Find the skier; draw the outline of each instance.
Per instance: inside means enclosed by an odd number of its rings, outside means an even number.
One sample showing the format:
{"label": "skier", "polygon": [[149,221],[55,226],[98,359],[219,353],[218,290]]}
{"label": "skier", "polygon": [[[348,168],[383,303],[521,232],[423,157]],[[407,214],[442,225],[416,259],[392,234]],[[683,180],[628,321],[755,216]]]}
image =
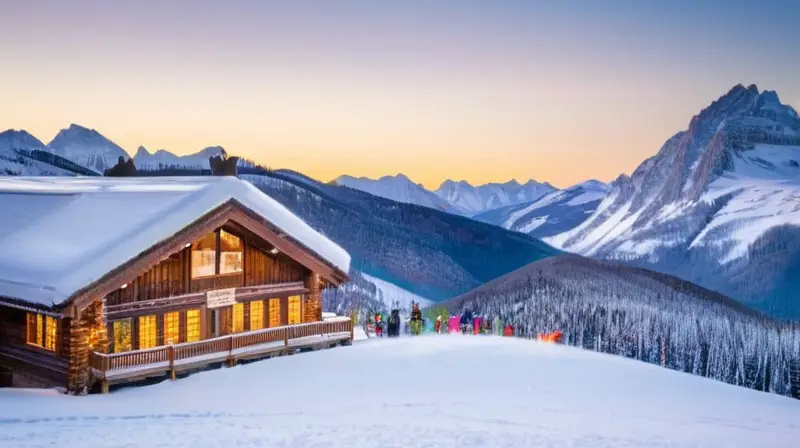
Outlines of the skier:
{"label": "skier", "polygon": [[449,325],[448,332],[451,334],[456,334],[459,330],[459,316],[455,315],[451,315],[449,319]]}
{"label": "skier", "polygon": [[502,336],[503,323],[501,319],[498,316],[494,318],[493,325],[494,334],[498,336]]}
{"label": "skier", "polygon": [[481,327],[481,317],[479,316],[474,316],[473,319],[473,333],[474,335],[478,335],[480,331]]}
{"label": "skier", "polygon": [[375,318],[375,333],[376,337],[382,337],[382,333],[383,326],[382,317],[380,313],[376,313]]}
{"label": "skier", "polygon": [[460,323],[461,329],[462,334],[467,334],[468,331],[473,319],[473,314],[471,310],[467,308],[462,314]]}
{"label": "skier", "polygon": [[414,303],[412,311],[410,321],[411,319],[412,333],[414,335],[418,335],[421,333],[423,322],[422,314],[418,303]]}
{"label": "skier", "polygon": [[514,335],[514,330],[513,326],[509,323],[505,327],[503,335],[509,337]]}
{"label": "skier", "polygon": [[400,321],[399,310],[393,309],[390,314],[388,320],[387,337],[395,337],[399,336],[399,329]]}
{"label": "skier", "polygon": [[438,315],[435,324],[435,332],[436,334],[440,334],[441,332],[442,316],[440,315]]}

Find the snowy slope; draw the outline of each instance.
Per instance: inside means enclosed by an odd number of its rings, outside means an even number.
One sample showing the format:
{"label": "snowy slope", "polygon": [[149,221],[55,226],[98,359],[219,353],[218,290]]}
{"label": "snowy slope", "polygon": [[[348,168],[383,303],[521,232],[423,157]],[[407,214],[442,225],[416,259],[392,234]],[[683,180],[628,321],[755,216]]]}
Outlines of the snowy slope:
{"label": "snowy slope", "polygon": [[63,177],[35,178],[0,177],[0,210],[4,211],[0,222],[0,279],[0,296],[24,299],[48,306],[61,303],[79,289],[99,279],[110,271],[171,236],[227,201],[235,199],[344,272],[349,271],[350,257],[346,251],[316,231],[282,205],[256,188],[251,183],[232,177],[199,177],[117,178],[67,178]]}
{"label": "snowy slope", "polygon": [[415,183],[405,175],[399,174],[395,176],[385,176],[376,180],[363,177],[357,178],[345,175],[338,177],[334,182],[339,185],[363,191],[381,197],[399,202],[419,205],[456,214],[463,214],[464,210],[451,204],[434,193],[429,191],[419,184]]}
{"label": "snowy slope", "polygon": [[72,123],[67,129],[62,129],[47,146],[53,153],[94,171],[100,174],[117,164],[120,156],[126,160],[130,157],[122,148],[93,129],[89,129]]}
{"label": "snowy slope", "polygon": [[378,289],[383,300],[387,307],[397,304],[401,307],[405,308],[409,307],[412,301],[419,304],[424,307],[432,303],[432,301],[416,294],[410,292],[391,283],[366,274],[361,274],[365,279],[375,284]]}
{"label": "snowy slope", "polygon": [[485,212],[474,216],[475,219],[501,226],[507,229],[525,233],[537,238],[542,238],[558,234],[571,229],[580,224],[592,214],[607,192],[608,186],[600,181],[590,180],[565,189],[552,192],[533,202],[515,205]]}
{"label": "snowy slope", "polygon": [[631,176],[621,176],[612,184],[608,194],[589,218],[573,229],[546,239],[548,243],[575,253],[629,262],[668,272],[730,295],[771,314],[781,317],[800,317],[800,280],[793,272],[800,263],[800,121],[791,107],[781,104],[774,92],[738,85],[691,119],[688,129],[670,138],[656,155],[644,161]]}
{"label": "snowy slope", "polygon": [[531,180],[521,185],[515,180],[503,184],[495,183],[474,186],[465,181],[457,181],[447,180],[434,192],[454,205],[464,210],[470,216],[491,210],[523,203],[528,203],[536,200],[556,190],[550,183],[541,183]]}
{"label": "snowy slope", "polygon": [[398,446],[455,447],[532,447],[536,446],[639,447],[651,446],[690,447],[795,447],[800,434],[800,401],[737,387],[614,356],[515,338],[447,336],[423,337],[358,341],[352,346],[308,353],[195,374],[178,381],[79,398],[24,390],[0,389],[0,445],[22,448],[36,446],[149,446],[154,443],[175,446],[393,447]]}
{"label": "snowy slope", "polygon": [[227,154],[223,148],[219,146],[208,147],[196,153],[183,156],[178,156],[168,151],[162,149],[151,154],[144,146],[140,146],[133,158],[135,166],[139,169],[144,170],[154,170],[166,168],[208,169],[210,169],[209,158],[218,155],[226,156]]}

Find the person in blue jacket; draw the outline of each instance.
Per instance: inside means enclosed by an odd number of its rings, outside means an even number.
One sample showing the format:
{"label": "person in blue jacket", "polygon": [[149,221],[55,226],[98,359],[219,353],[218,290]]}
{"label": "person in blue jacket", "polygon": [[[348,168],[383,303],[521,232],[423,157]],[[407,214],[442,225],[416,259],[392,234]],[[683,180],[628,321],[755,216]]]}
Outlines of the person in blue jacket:
{"label": "person in blue jacket", "polygon": [[469,331],[469,328],[472,324],[473,318],[473,314],[471,310],[467,308],[462,314],[460,322],[461,330],[464,335]]}

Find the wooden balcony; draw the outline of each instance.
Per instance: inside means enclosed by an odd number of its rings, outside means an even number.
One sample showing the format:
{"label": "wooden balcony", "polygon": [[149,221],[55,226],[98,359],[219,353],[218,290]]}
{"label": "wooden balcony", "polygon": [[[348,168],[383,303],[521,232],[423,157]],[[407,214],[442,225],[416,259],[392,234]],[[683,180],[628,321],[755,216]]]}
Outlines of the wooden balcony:
{"label": "wooden balcony", "polygon": [[230,288],[243,287],[244,285],[244,273],[234,273],[191,279],[191,292],[203,292],[213,290]]}
{"label": "wooden balcony", "polygon": [[337,345],[350,345],[353,337],[353,320],[346,317],[334,317],[323,321],[244,332],[201,341],[162,346],[154,348],[114,354],[90,353],[90,365],[93,375],[101,381],[103,393],[108,391],[108,385],[141,380],[154,377],[170,377],[174,380],[178,373],[205,368],[212,365],[224,363],[231,367],[241,360],[250,360],[295,353],[299,351],[331,348]]}

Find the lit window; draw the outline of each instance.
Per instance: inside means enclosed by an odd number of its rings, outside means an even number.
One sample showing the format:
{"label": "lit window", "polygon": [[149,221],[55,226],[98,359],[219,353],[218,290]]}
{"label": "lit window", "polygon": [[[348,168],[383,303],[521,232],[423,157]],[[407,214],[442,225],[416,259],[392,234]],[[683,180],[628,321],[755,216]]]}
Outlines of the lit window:
{"label": "lit window", "polygon": [[220,230],[220,269],[219,274],[226,274],[242,272],[243,268],[243,257],[242,242],[240,238],[223,230]]}
{"label": "lit window", "polygon": [[172,312],[164,314],[164,340],[165,344],[175,344],[180,343],[179,312]]}
{"label": "lit window", "polygon": [[126,352],[132,350],[132,328],[131,319],[124,319],[113,321],[113,329],[114,353]]}
{"label": "lit window", "polygon": [[280,299],[275,298],[273,299],[269,299],[269,310],[268,308],[269,316],[269,328],[277,327],[281,326],[281,306]]}
{"label": "lit window", "polygon": [[250,330],[256,330],[264,328],[264,314],[263,301],[259,300],[250,302]]}
{"label": "lit window", "polygon": [[196,241],[192,245],[192,256],[191,260],[192,268],[192,278],[211,276],[216,275],[216,233],[210,233],[201,239]]}
{"label": "lit window", "polygon": [[45,344],[44,348],[51,351],[56,351],[57,329],[57,321],[54,317],[47,316],[45,319]]}
{"label": "lit window", "polygon": [[200,311],[195,309],[196,310],[187,310],[186,312],[187,320],[186,324],[187,330],[187,342],[192,342],[200,340]]}
{"label": "lit window", "polygon": [[43,337],[42,333],[43,327],[43,322],[42,315],[37,313],[27,313],[27,323],[26,342],[29,344],[41,347],[43,346]]}
{"label": "lit window", "polygon": [[156,316],[151,315],[149,316],[143,316],[139,317],[139,349],[145,349],[152,348],[157,346],[157,331]]}
{"label": "lit window", "polygon": [[50,351],[56,351],[58,320],[55,318],[37,313],[27,313],[26,318],[26,342],[28,344],[40,347]]}
{"label": "lit window", "polygon": [[233,306],[233,332],[235,333],[244,331],[244,303],[235,303]]}
{"label": "lit window", "polygon": [[293,296],[288,298],[288,323],[289,325],[301,323],[301,314],[302,302],[300,296]]}

